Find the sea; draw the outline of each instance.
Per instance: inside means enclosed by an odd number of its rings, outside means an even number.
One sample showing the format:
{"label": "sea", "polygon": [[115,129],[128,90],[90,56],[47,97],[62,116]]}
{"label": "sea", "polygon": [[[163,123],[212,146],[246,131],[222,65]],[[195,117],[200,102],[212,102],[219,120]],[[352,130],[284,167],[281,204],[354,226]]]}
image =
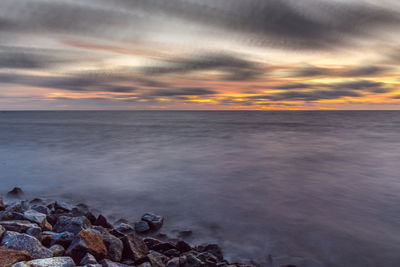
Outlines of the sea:
{"label": "sea", "polygon": [[134,222],[145,212],[152,212],[165,216],[163,232],[173,237],[180,231],[190,229],[194,233],[187,240],[195,244],[218,243],[230,261],[255,262],[267,267],[285,264],[296,264],[300,267],[333,266],[348,267],[400,267],[400,111],[2,111],[0,115],[0,196],[16,186],[23,188],[27,197],[56,198],[89,205],[113,219],[126,218]]}

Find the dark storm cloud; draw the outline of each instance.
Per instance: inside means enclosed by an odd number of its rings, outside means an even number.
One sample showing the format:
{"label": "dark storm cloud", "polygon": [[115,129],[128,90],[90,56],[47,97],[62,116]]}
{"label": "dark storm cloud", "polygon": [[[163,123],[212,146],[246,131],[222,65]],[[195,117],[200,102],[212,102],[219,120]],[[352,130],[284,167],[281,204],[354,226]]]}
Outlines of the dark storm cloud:
{"label": "dark storm cloud", "polygon": [[196,87],[192,88],[184,88],[171,90],[169,89],[164,89],[152,90],[146,95],[155,96],[165,97],[184,96],[201,96],[208,95],[217,94],[217,92],[208,88],[199,88]]}
{"label": "dark storm cloud", "polygon": [[335,84],[333,86],[334,88],[342,90],[368,90],[381,89],[384,85],[384,83],[371,81],[365,80],[359,80],[361,81],[347,82]]}
{"label": "dark storm cloud", "polygon": [[344,70],[341,74],[342,76],[355,77],[369,76],[378,75],[384,73],[385,73],[391,70],[390,68],[378,66],[362,66],[364,67],[359,67],[349,68],[348,70]]}
{"label": "dark storm cloud", "polygon": [[344,90],[317,90],[315,91],[289,91],[271,95],[257,96],[251,97],[252,99],[257,100],[285,101],[313,101],[333,99],[338,99],[344,97],[358,97],[362,96],[360,93],[352,91]]}
{"label": "dark storm cloud", "polygon": [[324,68],[313,66],[300,68],[294,71],[291,76],[296,77],[317,77],[321,76],[330,77],[363,77],[374,76],[387,73],[393,70],[392,68],[381,66],[359,66],[354,66],[344,67],[339,69],[335,68]]}
{"label": "dark storm cloud", "polygon": [[313,86],[313,85],[305,83],[291,83],[287,84],[284,84],[280,86],[277,86],[276,89],[284,90],[299,89],[303,89],[312,88]]}
{"label": "dark storm cloud", "polygon": [[208,54],[169,61],[165,66],[147,67],[141,69],[144,73],[152,75],[161,74],[182,74],[201,71],[216,70],[224,73],[223,80],[232,80],[243,81],[257,78],[265,72],[263,68],[254,62],[250,61],[232,55],[215,53],[213,54]]}

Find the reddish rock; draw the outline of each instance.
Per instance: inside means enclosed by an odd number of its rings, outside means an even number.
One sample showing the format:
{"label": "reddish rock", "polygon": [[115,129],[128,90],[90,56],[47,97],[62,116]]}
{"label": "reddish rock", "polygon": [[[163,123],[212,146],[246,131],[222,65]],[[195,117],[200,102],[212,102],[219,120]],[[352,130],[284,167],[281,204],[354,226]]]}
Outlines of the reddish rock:
{"label": "reddish rock", "polygon": [[98,260],[104,259],[107,254],[107,250],[104,244],[102,234],[95,230],[90,229],[88,230],[82,230],[79,234],[74,240],[67,250],[65,255],[71,256],[77,264],[78,264],[87,253],[91,254]]}
{"label": "reddish rock", "polygon": [[31,255],[28,252],[24,251],[20,251],[4,247],[0,247],[0,266],[5,267],[10,267],[15,263],[22,261],[27,261],[32,259]]}
{"label": "reddish rock", "polygon": [[129,234],[120,239],[122,240],[124,246],[123,253],[123,259],[131,259],[135,261],[137,261],[141,259],[146,256],[149,252],[148,248],[146,244],[143,240],[143,239],[133,234]]}

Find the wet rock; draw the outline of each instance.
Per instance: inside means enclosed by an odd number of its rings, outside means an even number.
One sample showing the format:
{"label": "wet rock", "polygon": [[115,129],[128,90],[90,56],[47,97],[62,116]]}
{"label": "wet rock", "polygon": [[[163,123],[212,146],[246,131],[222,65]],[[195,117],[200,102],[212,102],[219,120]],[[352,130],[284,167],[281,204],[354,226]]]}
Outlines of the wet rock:
{"label": "wet rock", "polygon": [[164,264],[169,258],[163,254],[160,253],[152,250],[150,250],[148,255],[151,254],[156,256],[161,259],[161,260]]}
{"label": "wet rock", "polygon": [[137,266],[140,267],[152,267],[150,263],[149,262],[145,262],[139,265]]}
{"label": "wet rock", "polygon": [[18,202],[14,202],[7,206],[5,210],[8,212],[15,212],[22,213],[29,208],[27,203],[25,202],[27,201],[16,201]]}
{"label": "wet rock", "polygon": [[22,195],[24,194],[22,189],[18,187],[14,187],[14,188],[6,194],[10,197],[14,197],[16,198],[24,196]]}
{"label": "wet rock", "polygon": [[162,258],[157,255],[153,253],[149,253],[146,257],[148,262],[150,262],[152,267],[165,267],[165,263],[164,265]]}
{"label": "wet rock", "polygon": [[50,214],[50,210],[45,206],[43,205],[34,205],[30,208],[33,210],[46,215],[46,216]]}
{"label": "wet rock", "polygon": [[103,237],[103,241],[107,249],[107,254],[106,258],[110,259],[110,260],[118,262],[121,261],[122,257],[123,247],[123,242],[118,238],[112,235],[104,234]]}
{"label": "wet rock", "polygon": [[84,215],[90,222],[90,223],[94,225],[96,221],[96,217],[95,216],[92,212],[89,211],[84,214]]}
{"label": "wet rock", "polygon": [[189,254],[187,255],[182,256],[179,258],[180,266],[181,267],[202,267],[204,264],[201,260],[194,256],[194,255]]}
{"label": "wet rock", "polygon": [[47,246],[60,245],[64,247],[64,248],[68,248],[69,246],[72,242],[75,236],[73,233],[67,232],[58,233],[46,231],[42,233],[42,238],[41,238],[43,245]]}
{"label": "wet rock", "polygon": [[1,211],[5,210],[5,206],[3,200],[4,199],[0,197],[0,211]]}
{"label": "wet rock", "polygon": [[74,206],[62,201],[56,201],[54,204],[54,209],[59,212],[71,212],[73,210]]}
{"label": "wet rock", "polygon": [[161,228],[163,224],[164,218],[161,216],[150,213],[147,213],[143,215],[141,219],[147,222],[152,230],[157,230]]}
{"label": "wet rock", "polygon": [[43,258],[47,258],[52,256],[52,252],[48,249],[43,246],[35,237],[30,236],[26,234],[22,234],[10,231],[7,231],[4,235],[0,245],[6,247],[17,250],[21,250],[26,251],[35,259]]}
{"label": "wet rock", "polygon": [[41,239],[41,235],[42,233],[41,228],[37,227],[31,227],[26,230],[26,234],[30,235],[38,239],[39,240]]}
{"label": "wet rock", "polygon": [[145,233],[149,231],[150,229],[150,228],[149,224],[145,221],[138,221],[140,222],[135,222],[134,224],[134,228],[137,233]]}
{"label": "wet rock", "polygon": [[224,259],[223,258],[223,256],[221,248],[216,244],[210,244],[206,245],[201,245],[197,247],[197,250],[201,252],[208,252],[212,254],[218,258],[220,260]]}
{"label": "wet rock", "polygon": [[173,258],[167,262],[166,267],[180,267],[180,259],[177,257],[175,257]]}
{"label": "wet rock", "polygon": [[172,249],[176,249],[176,248],[172,243],[166,242],[164,242],[153,246],[152,249],[153,250],[164,254],[164,252]]}
{"label": "wet rock", "polygon": [[26,262],[23,262],[15,264],[11,267],[75,267],[75,265],[73,261],[70,257],[55,257],[53,258],[39,259]]}
{"label": "wet rock", "polygon": [[0,266],[3,267],[10,267],[15,263],[22,261],[27,261],[32,259],[31,255],[25,251],[21,251],[8,248],[4,247],[0,247]]}
{"label": "wet rock", "polygon": [[125,234],[129,233],[133,233],[133,229],[134,230],[132,226],[126,223],[121,223],[115,227],[115,231],[116,230],[120,232]]}
{"label": "wet rock", "polygon": [[162,243],[163,243],[163,242],[155,238],[149,237],[145,238],[144,237],[144,241],[148,247],[148,248],[153,250],[154,246],[158,245]]}
{"label": "wet rock", "polygon": [[[35,210],[31,209],[29,210],[28,210],[23,213],[24,219],[35,223],[39,225],[40,227],[45,228],[47,229],[45,230],[51,230],[52,226],[47,222],[46,217],[47,217],[46,214],[44,214]],[[51,229],[48,229],[49,228]]]}
{"label": "wet rock", "polygon": [[22,213],[16,212],[3,211],[1,212],[0,213],[0,219],[1,221],[16,220],[25,220],[25,219]]}
{"label": "wet rock", "polygon": [[109,233],[119,238],[121,238],[125,236],[126,235],[114,229],[113,229],[109,231]]}
{"label": "wet rock", "polygon": [[64,255],[65,251],[64,247],[58,244],[56,244],[54,245],[49,248],[53,253],[53,257],[59,257]]}
{"label": "wet rock", "polygon": [[28,203],[33,204],[44,204],[45,203],[42,199],[38,198],[35,198],[33,199]]}
{"label": "wet rock", "polygon": [[98,264],[98,263],[94,256],[89,253],[86,253],[86,254],[82,259],[80,262],[80,265],[93,264]]}
{"label": "wet rock", "polygon": [[113,227],[107,220],[104,216],[100,214],[97,218],[94,224],[95,225],[101,226],[107,228],[111,228]]}
{"label": "wet rock", "polygon": [[204,262],[208,262],[217,263],[219,260],[216,256],[208,252],[205,252],[198,254],[197,257],[198,258]]}
{"label": "wet rock", "polygon": [[193,249],[192,248],[187,242],[186,242],[182,240],[181,240],[176,243],[176,248],[182,253],[187,252]]}
{"label": "wet rock", "polygon": [[176,257],[180,255],[180,251],[176,249],[170,249],[165,251],[162,253],[168,257]]}
{"label": "wet rock", "polygon": [[105,258],[106,254],[107,254],[107,250],[103,242],[103,238],[101,234],[97,231],[92,229],[83,230],[76,236],[71,244],[66,251],[66,255],[71,256],[77,264],[79,263],[84,256],[88,253],[92,254],[97,260],[101,260],[101,259]]}
{"label": "wet rock", "polygon": [[17,232],[24,233],[30,228],[38,228],[40,232],[41,230],[37,224],[24,220],[12,220],[10,221],[1,221],[0,224],[2,226],[7,230]]}
{"label": "wet rock", "polygon": [[79,217],[74,217],[60,216],[57,221],[57,222],[54,227],[54,232],[70,232],[76,234],[77,234],[81,231],[90,227],[90,222],[87,218],[83,216]]}
{"label": "wet rock", "polygon": [[124,264],[111,261],[112,260],[105,259],[101,261],[102,266],[105,267],[129,267],[129,265]]}
{"label": "wet rock", "polygon": [[147,246],[143,240],[139,237],[133,234],[129,234],[125,236],[120,240],[123,242],[124,249],[123,247],[123,258],[126,259],[134,259],[132,260],[137,261],[140,259],[144,257],[148,254],[149,251]]}

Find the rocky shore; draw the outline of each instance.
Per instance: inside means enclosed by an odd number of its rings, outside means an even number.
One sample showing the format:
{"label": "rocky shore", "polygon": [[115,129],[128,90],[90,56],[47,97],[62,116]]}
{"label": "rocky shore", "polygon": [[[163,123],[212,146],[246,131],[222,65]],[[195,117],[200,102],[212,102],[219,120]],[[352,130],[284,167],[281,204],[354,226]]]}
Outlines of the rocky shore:
{"label": "rocky shore", "polygon": [[224,259],[220,246],[213,244],[192,245],[186,242],[183,237],[191,235],[191,231],[185,231],[181,233],[182,239],[170,238],[166,235],[159,232],[165,220],[162,216],[146,212],[137,222],[132,223],[122,219],[111,223],[102,213],[95,216],[90,207],[84,204],[73,205],[59,200],[51,201],[39,199],[23,200],[23,191],[19,188],[15,188],[8,193],[8,197],[12,198],[16,201],[5,204],[0,196],[0,267],[72,267],[76,266],[95,267],[125,267],[129,266],[148,267],[253,267],[257,265],[234,263],[230,263]]}

